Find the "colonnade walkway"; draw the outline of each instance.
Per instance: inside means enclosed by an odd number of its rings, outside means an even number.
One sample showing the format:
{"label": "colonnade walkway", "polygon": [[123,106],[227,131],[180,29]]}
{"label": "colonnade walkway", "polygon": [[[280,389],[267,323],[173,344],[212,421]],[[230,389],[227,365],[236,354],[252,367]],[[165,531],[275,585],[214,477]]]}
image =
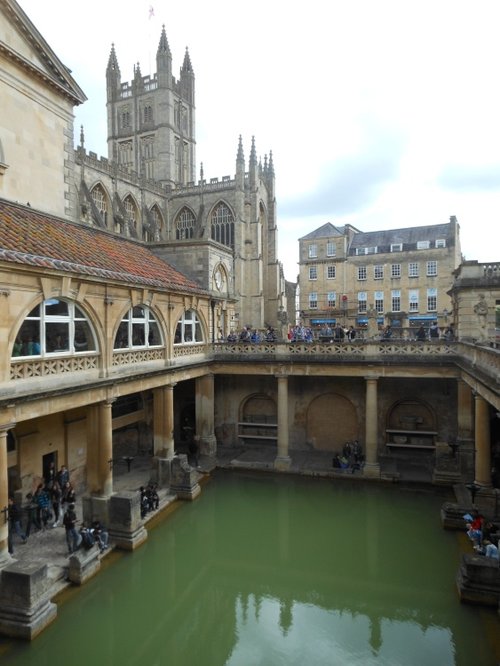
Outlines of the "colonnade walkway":
{"label": "colonnade walkway", "polygon": [[[13,534],[14,559],[23,564],[47,564],[49,577],[53,591],[52,598],[70,584],[67,579],[69,560],[65,529],[60,526],[32,532],[26,544],[22,544],[20,538]],[[201,479],[215,468],[258,470],[273,473],[277,448],[268,446],[242,447],[236,448],[219,447],[217,464],[201,455],[198,470]],[[305,451],[291,451],[291,459],[289,473],[321,477],[363,479],[362,471],[341,470],[333,468],[333,452]],[[128,470],[126,464],[116,464],[113,476],[113,492],[130,491],[139,492],[140,487],[148,484],[151,477],[151,457],[134,457]],[[399,480],[407,482],[426,483],[431,482],[431,472],[427,464],[419,464],[383,459],[381,463],[381,476],[389,481]],[[144,520],[145,524],[157,517],[166,507],[176,501],[176,496],[168,494],[166,490],[159,488],[160,504],[159,509],[146,515]],[[82,497],[77,495],[76,510],[78,520],[82,521]],[[112,547],[99,556],[106,557],[113,551]]]}

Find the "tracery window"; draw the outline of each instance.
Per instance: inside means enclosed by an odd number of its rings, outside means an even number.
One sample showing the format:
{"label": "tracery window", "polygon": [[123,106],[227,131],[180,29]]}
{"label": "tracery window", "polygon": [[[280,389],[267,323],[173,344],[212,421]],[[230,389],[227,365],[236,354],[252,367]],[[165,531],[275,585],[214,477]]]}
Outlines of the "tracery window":
{"label": "tracery window", "polygon": [[152,123],[153,121],[153,110],[151,105],[147,105],[144,107],[143,114],[143,120],[144,124]]}
{"label": "tracery window", "polygon": [[196,311],[192,310],[187,310],[183,314],[177,323],[174,340],[174,344],[190,344],[203,342],[203,333],[201,323],[198,318]]}
{"label": "tracery window", "polygon": [[218,242],[234,249],[234,219],[232,214],[227,205],[221,202],[215,208],[212,213],[211,222],[211,238]]}
{"label": "tracery window", "polygon": [[46,356],[54,354],[62,354],[71,355],[96,351],[97,347],[92,327],[85,314],[75,303],[55,298],[51,298],[36,306],[27,316],[20,329],[13,346],[12,357]]}
{"label": "tracery window", "polygon": [[114,349],[121,349],[158,347],[163,345],[160,328],[154,315],[148,307],[144,305],[138,305],[130,309],[123,318],[118,328],[115,338],[114,345]]}
{"label": "tracery window", "polygon": [[126,211],[127,217],[129,221],[132,225],[134,229],[137,229],[137,223],[138,213],[137,208],[134,201],[129,194],[125,199],[123,203]]}
{"label": "tracery window", "polygon": [[108,202],[106,194],[103,188],[99,183],[91,190],[91,195],[92,199],[98,210],[105,225],[107,227],[108,211]]}
{"label": "tracery window", "polygon": [[195,220],[195,216],[191,210],[187,208],[183,208],[177,217],[175,224],[176,239],[179,240],[189,239],[194,237]]}

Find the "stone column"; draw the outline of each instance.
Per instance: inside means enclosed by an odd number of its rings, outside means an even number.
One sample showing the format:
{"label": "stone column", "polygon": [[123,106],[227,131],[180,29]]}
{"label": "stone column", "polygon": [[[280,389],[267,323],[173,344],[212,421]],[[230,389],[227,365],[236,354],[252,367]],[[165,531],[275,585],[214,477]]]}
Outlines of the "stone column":
{"label": "stone column", "polygon": [[371,377],[366,377],[366,402],[365,425],[365,463],[363,471],[364,476],[373,477],[380,477],[380,468],[378,460],[378,435],[377,378]]}
{"label": "stone column", "polygon": [[196,404],[196,423],[195,436],[198,440],[199,450],[200,454],[211,458],[215,458],[217,452],[216,441],[214,430],[214,374],[208,374],[196,379],[196,394],[195,398]]}
{"label": "stone column", "polygon": [[481,396],[477,394],[475,396],[475,483],[480,486],[485,487],[491,487],[492,483],[491,478],[491,450],[490,433],[489,406],[487,401]]}
{"label": "stone column", "polygon": [[468,384],[462,380],[458,380],[457,385],[457,434],[459,439],[470,440],[473,436],[473,420],[472,391]]}
{"label": "stone column", "polygon": [[[8,486],[7,434],[12,424],[5,426],[0,427],[0,511],[8,508]],[[8,552],[8,528],[7,513],[0,513],[0,568],[1,568],[12,561]]]}
{"label": "stone column", "polygon": [[174,455],[174,388],[175,384],[171,384],[154,390],[154,455],[160,458],[172,459]]}
{"label": "stone column", "polygon": [[278,389],[278,412],[277,435],[277,456],[274,465],[275,469],[280,471],[289,470],[291,463],[291,459],[289,456],[289,434],[288,411],[288,375],[277,375]]}
{"label": "stone column", "polygon": [[113,400],[107,400],[99,404],[99,435],[98,468],[98,484],[97,493],[103,497],[108,497],[112,495],[113,489],[113,478],[112,463],[109,462],[113,457],[112,434],[112,404]]}
{"label": "stone column", "polygon": [[161,487],[169,487],[171,476],[171,463],[175,455],[174,436],[174,388],[176,384],[174,383],[155,389],[153,393],[154,399],[154,412],[153,416],[154,428],[154,455],[152,463],[152,474],[151,478]]}

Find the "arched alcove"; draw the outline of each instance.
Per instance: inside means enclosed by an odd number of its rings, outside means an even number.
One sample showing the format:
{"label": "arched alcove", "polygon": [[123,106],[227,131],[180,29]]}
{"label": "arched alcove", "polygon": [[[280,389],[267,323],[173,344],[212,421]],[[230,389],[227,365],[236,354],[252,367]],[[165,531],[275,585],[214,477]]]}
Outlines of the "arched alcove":
{"label": "arched alcove", "polygon": [[312,443],[315,450],[330,451],[340,451],[345,443],[359,438],[359,426],[355,407],[351,401],[341,395],[333,393],[329,393],[318,396],[310,403],[307,413],[307,441]]}

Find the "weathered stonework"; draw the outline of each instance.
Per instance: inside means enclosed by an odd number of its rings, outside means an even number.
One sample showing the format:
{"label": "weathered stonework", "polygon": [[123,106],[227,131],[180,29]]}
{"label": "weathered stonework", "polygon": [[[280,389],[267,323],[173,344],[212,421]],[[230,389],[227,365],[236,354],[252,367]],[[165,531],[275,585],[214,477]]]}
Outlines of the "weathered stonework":
{"label": "weathered stonework", "polygon": [[0,634],[21,639],[32,640],[56,618],[58,608],[50,600],[51,582],[48,577],[48,569],[47,565],[34,564],[25,566],[14,563],[2,569],[0,573]]}

